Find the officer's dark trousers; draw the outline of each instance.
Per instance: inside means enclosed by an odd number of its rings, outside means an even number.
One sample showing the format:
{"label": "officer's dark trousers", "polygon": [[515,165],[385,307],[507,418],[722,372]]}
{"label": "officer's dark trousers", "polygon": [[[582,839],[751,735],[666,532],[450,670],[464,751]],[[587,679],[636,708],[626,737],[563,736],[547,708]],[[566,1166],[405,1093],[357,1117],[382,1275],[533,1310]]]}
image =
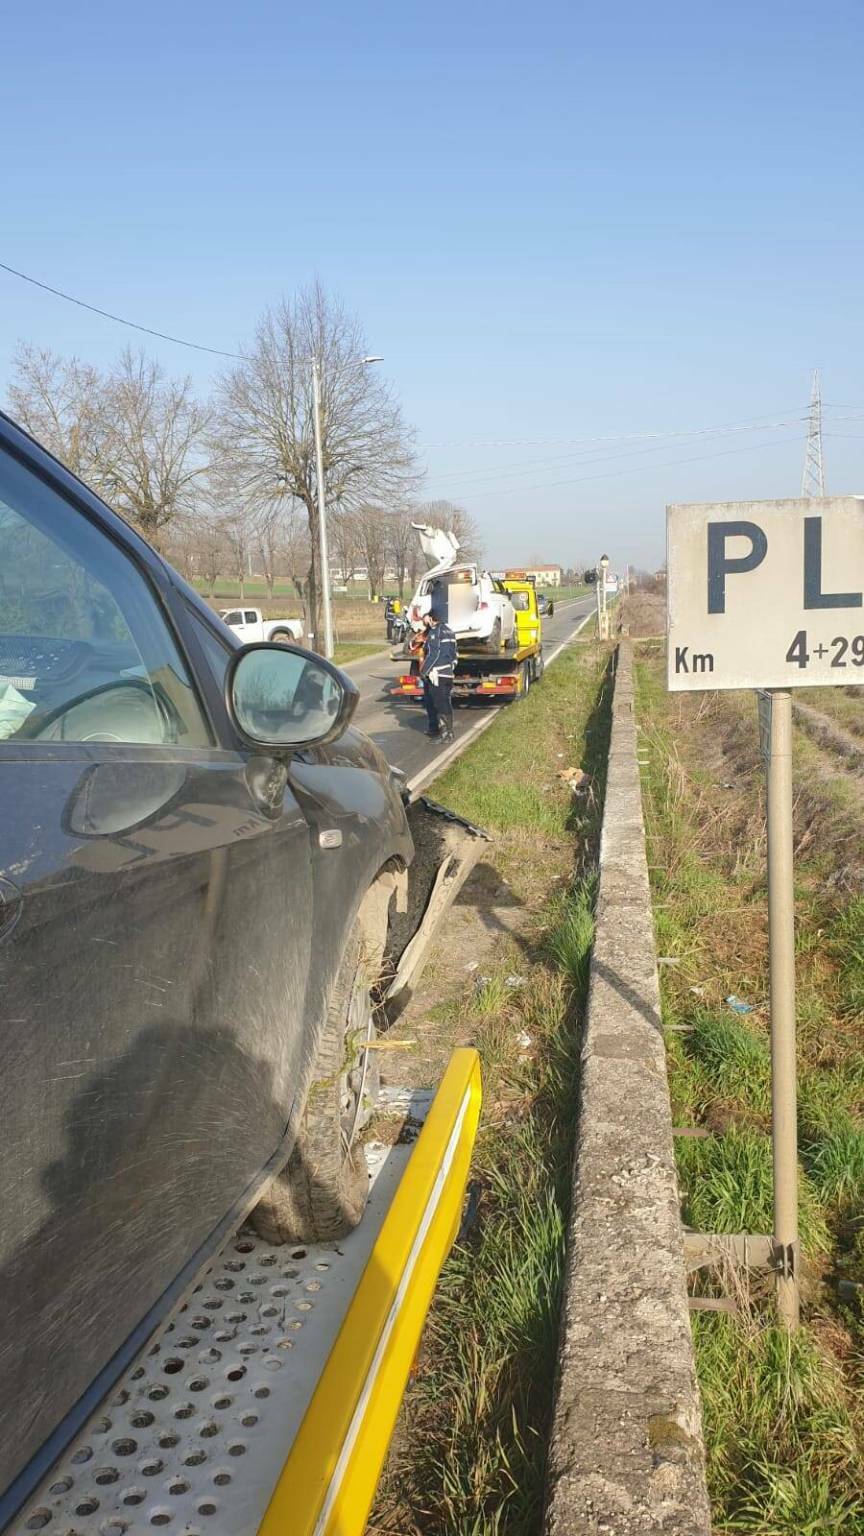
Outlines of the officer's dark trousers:
{"label": "officer's dark trousers", "polygon": [[430,731],[437,733],[442,726],[447,733],[453,731],[452,692],[452,681],[448,679],[433,685],[428,678],[423,678],[424,700]]}

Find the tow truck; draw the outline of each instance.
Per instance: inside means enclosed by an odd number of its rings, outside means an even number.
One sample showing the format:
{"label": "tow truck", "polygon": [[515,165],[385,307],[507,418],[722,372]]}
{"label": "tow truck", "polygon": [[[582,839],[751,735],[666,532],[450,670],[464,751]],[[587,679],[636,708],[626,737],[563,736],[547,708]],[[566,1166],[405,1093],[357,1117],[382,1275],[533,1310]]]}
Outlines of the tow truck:
{"label": "tow truck", "polygon": [[[513,700],[523,698],[542,677],[544,669],[542,626],[534,584],[519,572],[508,572],[502,582],[516,613],[515,637],[516,647],[494,655],[487,648],[458,644],[456,665],[454,671],[453,700],[465,703],[471,699],[490,700]],[[419,655],[413,654],[408,672],[399,676],[390,690],[391,696],[420,700],[423,694]]]}

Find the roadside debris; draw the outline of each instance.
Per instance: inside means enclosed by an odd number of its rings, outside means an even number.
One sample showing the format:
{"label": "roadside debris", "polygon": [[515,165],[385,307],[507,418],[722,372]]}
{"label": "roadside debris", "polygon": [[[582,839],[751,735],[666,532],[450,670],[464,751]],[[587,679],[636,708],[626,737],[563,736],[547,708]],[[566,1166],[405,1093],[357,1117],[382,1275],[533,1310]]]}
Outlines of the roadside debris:
{"label": "roadside debris", "polygon": [[410,1050],[417,1046],[417,1039],[391,1039],[387,1037],[368,1041],[364,1046],[363,1050],[383,1052],[389,1051]]}
{"label": "roadside debris", "polygon": [[734,994],[730,994],[724,1000],[729,1007],[736,1013],[741,1015],[748,1014],[754,1010],[752,1005],[739,998]]}

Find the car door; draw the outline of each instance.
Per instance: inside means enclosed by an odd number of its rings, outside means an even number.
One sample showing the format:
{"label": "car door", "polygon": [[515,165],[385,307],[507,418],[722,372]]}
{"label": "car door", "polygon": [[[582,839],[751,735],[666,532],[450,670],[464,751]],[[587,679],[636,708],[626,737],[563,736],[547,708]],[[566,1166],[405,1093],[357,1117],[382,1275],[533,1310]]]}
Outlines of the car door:
{"label": "car door", "polygon": [[0,1490],[6,1487],[59,1423],[73,1428],[78,1400],[256,1180],[283,1140],[303,1048],[304,989],[311,948],[310,831],[279,763],[217,739],[211,710],[193,676],[181,625],[142,550],[111,517],[70,498],[43,476],[42,466],[0,446],[0,1039],[2,1043],[0,1197]]}

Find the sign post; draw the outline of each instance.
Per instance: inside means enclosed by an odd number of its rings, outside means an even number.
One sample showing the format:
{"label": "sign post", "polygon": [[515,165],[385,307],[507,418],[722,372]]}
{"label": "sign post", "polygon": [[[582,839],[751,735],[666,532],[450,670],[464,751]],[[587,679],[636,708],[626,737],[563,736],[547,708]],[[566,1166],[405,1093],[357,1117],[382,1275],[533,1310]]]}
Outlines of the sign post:
{"label": "sign post", "polygon": [[856,496],[767,502],[678,505],[667,507],[668,685],[671,692],[754,688],[758,690],[760,741],[767,774],[769,947],[771,1025],[774,1216],[771,1264],[776,1274],[778,1315],[787,1328],[797,1328],[800,1308],[799,1280],[792,744],[792,687],[864,682],[864,501]]}
{"label": "sign post", "polygon": [[778,1316],[790,1330],[799,1324],[799,1281],[797,1115],[792,750],[792,698],[790,690],[776,690],[771,694],[767,805],[769,942],[772,1087],[773,1203]]}

